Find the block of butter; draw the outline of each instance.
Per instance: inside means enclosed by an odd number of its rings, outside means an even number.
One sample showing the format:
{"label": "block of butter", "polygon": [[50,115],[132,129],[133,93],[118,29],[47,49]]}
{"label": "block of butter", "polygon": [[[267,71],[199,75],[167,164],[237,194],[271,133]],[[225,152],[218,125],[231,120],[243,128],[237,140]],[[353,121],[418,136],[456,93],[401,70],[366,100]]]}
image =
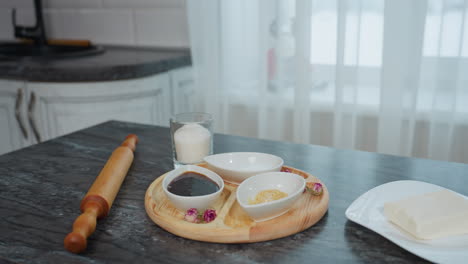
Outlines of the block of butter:
{"label": "block of butter", "polygon": [[384,213],[388,220],[392,222],[418,239],[432,239],[461,234],[468,234],[468,200],[459,195],[448,190],[433,192],[406,198],[398,201],[390,202],[384,204]]}

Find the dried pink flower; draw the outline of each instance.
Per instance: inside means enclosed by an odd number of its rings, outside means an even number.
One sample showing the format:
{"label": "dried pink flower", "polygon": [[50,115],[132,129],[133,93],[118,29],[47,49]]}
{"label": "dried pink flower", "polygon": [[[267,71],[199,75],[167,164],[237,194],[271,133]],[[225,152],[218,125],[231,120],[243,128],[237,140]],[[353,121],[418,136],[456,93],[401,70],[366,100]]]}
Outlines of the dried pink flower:
{"label": "dried pink flower", "polygon": [[321,183],[307,183],[306,188],[314,195],[318,196],[322,194],[323,192],[323,187]]}
{"label": "dried pink flower", "polygon": [[285,172],[292,173],[292,170],[288,168],[282,167],[281,172]]}
{"label": "dried pink flower", "polygon": [[189,222],[196,223],[198,223],[200,221],[198,217],[198,210],[195,208],[191,208],[189,209],[188,209],[184,217],[185,220]]}
{"label": "dried pink flower", "polygon": [[206,223],[208,223],[214,220],[215,220],[215,219],[217,215],[216,216],[216,211],[211,209],[207,209],[207,211],[206,209],[203,215],[203,218]]}

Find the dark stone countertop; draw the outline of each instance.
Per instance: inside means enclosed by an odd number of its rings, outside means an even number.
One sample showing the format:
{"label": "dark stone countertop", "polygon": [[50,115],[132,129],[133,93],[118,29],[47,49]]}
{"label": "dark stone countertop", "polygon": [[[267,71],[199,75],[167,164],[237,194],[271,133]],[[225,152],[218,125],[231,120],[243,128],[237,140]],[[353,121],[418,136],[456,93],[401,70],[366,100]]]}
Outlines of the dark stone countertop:
{"label": "dark stone countertop", "polygon": [[12,58],[0,57],[0,79],[6,79],[30,81],[43,82],[85,82],[108,81],[138,78],[160,73],[181,67],[191,65],[190,51],[187,49],[174,49],[152,48],[113,46],[104,46],[105,52],[101,54],[90,56],[56,59]]}
{"label": "dark stone countertop", "polygon": [[[330,192],[329,212],[315,225],[300,233],[272,241],[249,244],[222,244],[199,242],[178,237],[158,227],[146,214],[144,207],[144,197],[146,189],[155,178],[172,169],[169,128],[112,121],[4,155],[0,156],[0,262],[13,263],[198,263],[202,261],[206,263],[425,263],[426,261],[402,249],[383,237],[346,219],[344,210],[360,195],[374,187],[387,182],[405,179],[419,180],[433,183],[468,195],[468,165],[419,159],[415,159],[310,145],[294,144],[215,134],[215,153],[235,151],[257,151],[271,153],[283,157],[286,164],[308,172],[320,178],[327,186]],[[140,139],[133,163],[108,216],[98,222],[96,231],[89,237],[87,250],[79,255],[70,253],[63,248],[63,239],[71,230],[72,223],[79,214],[79,204],[113,150],[118,146],[129,132],[137,134]]]}

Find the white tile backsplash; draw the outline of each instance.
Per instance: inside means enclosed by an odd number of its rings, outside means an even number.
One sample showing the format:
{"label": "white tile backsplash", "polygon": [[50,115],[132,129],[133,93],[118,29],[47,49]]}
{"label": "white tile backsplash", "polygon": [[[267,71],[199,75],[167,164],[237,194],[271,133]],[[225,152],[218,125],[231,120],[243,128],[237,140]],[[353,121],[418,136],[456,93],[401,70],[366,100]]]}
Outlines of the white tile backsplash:
{"label": "white tile backsplash", "polygon": [[82,32],[83,31],[82,27],[81,19],[77,11],[78,10],[71,9],[63,10],[47,9],[44,14],[45,20],[45,28],[46,26],[48,36],[51,37],[61,39],[73,39],[86,38]]}
{"label": "white tile backsplash", "polygon": [[[34,9],[28,8],[22,8],[16,10],[16,24],[19,26],[34,26],[36,22],[35,16],[34,13]],[[10,22],[8,23],[12,28],[13,26],[11,20],[11,15],[9,15],[10,19]]]}
{"label": "white tile backsplash", "polygon": [[[6,40],[10,41],[15,39],[14,34],[13,26],[11,16],[11,8],[0,8],[0,40]],[[29,8],[21,8],[17,9],[16,16],[16,21],[17,25],[24,26],[33,26],[35,23],[34,11]]]}
{"label": "white tile backsplash", "polygon": [[135,41],[132,10],[116,10],[101,9],[97,10],[80,10],[79,15],[82,27],[80,28],[82,35],[88,35],[88,37],[98,43],[115,44],[127,44],[129,45],[134,44]]}
{"label": "white tile backsplash", "polygon": [[32,0],[0,0],[0,8],[28,8],[32,9],[34,6],[34,1]]}
{"label": "white tile backsplash", "polygon": [[55,10],[46,11],[48,32],[50,37],[62,39],[87,39],[96,43],[107,44],[117,44],[130,45],[134,44],[134,36],[133,17],[132,10],[127,10],[119,9],[115,10],[111,9],[77,9]]}
{"label": "white tile backsplash", "polygon": [[159,8],[157,9],[136,9],[134,12],[135,18],[136,40],[136,44],[148,46],[167,46],[188,47],[187,19],[185,9],[175,8]]}
{"label": "white tile backsplash", "polygon": [[12,40],[14,39],[13,32],[13,28],[11,24],[11,20],[10,15],[11,10],[9,9],[4,8],[0,8],[0,40]]}
{"label": "white tile backsplash", "polygon": [[176,8],[185,8],[185,0],[131,0],[133,1],[125,0],[102,0],[103,6],[106,7],[129,8],[169,8],[167,7]]}
{"label": "white tile backsplash", "polygon": [[102,7],[102,1],[100,0],[43,0],[42,2],[44,7],[47,8],[98,8]]}
{"label": "white tile backsplash", "polygon": [[[185,0],[61,0],[43,0],[46,27],[49,38],[87,39],[100,44],[116,44],[173,47],[189,47]],[[13,40],[13,34],[10,15],[11,8],[17,8],[18,24],[25,25],[32,25],[35,21],[32,9],[34,0],[0,0],[0,40]]]}

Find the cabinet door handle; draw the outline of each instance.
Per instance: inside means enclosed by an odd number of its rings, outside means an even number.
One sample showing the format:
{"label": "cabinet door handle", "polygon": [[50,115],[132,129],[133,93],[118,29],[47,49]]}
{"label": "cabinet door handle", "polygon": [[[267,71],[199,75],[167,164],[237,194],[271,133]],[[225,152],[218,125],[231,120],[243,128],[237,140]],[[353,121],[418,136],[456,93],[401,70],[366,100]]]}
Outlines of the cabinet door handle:
{"label": "cabinet door handle", "polygon": [[23,100],[23,89],[21,88],[19,88],[17,92],[16,100],[15,105],[15,116],[19,126],[24,138],[26,139],[28,138],[28,134],[25,126],[23,122],[23,120],[21,116],[21,107]]}
{"label": "cabinet door handle", "polygon": [[28,107],[28,116],[29,122],[31,126],[35,137],[38,143],[42,142],[40,134],[35,122],[34,118],[34,114],[33,114],[36,102],[36,97],[34,92],[31,92],[31,96]]}

